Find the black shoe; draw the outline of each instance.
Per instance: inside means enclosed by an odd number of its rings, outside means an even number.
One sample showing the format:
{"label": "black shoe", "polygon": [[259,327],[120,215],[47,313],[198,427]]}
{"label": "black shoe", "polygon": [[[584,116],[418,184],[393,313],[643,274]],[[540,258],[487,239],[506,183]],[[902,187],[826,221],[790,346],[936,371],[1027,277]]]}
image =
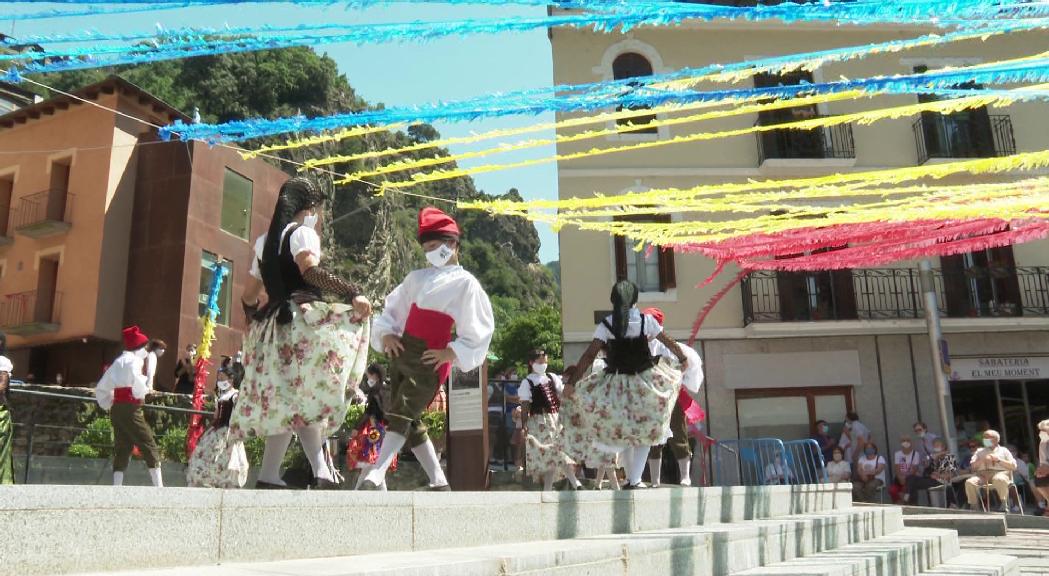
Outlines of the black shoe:
{"label": "black shoe", "polygon": [[286,490],[290,488],[286,485],[283,485],[257,480],[255,484],[254,489],[259,490]]}
{"label": "black shoe", "polygon": [[325,479],[321,479],[316,479],[313,487],[311,488],[314,490],[341,490],[341,484],[337,482],[332,481]]}
{"label": "black shoe", "polygon": [[364,491],[379,491],[380,487],[372,481],[365,479],[360,484],[357,490]]}
{"label": "black shoe", "polygon": [[640,484],[626,484],[620,489],[625,490],[638,490],[648,488],[644,484],[638,483]]}

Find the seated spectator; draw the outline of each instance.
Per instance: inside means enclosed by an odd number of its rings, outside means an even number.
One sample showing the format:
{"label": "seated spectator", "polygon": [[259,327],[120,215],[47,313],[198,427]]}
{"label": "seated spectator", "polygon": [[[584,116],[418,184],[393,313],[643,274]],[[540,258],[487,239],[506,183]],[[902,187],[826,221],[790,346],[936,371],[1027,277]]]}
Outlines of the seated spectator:
{"label": "seated spectator", "polygon": [[886,480],[885,471],[887,464],[885,458],[879,455],[877,446],[872,442],[868,442],[865,447],[863,453],[856,464],[853,483],[855,500],[866,502],[875,502],[878,491],[885,485]]}
{"label": "seated spectator", "polygon": [[[930,464],[926,469],[924,474],[909,477],[907,483],[908,501],[912,504],[918,504],[918,493],[922,490],[927,490],[931,488],[937,488],[951,482],[958,470],[956,457],[948,451],[945,440],[938,438],[933,443]],[[951,507],[956,507],[955,490],[945,490],[947,505]]]}
{"label": "seated spectator", "polygon": [[975,453],[971,460],[971,469],[975,475],[966,481],[966,492],[968,504],[971,509],[977,510],[983,507],[980,496],[980,487],[988,485],[992,486],[999,498],[1001,512],[1009,512],[1008,493],[1013,473],[1016,469],[1016,463],[1011,453],[1004,447],[1000,445],[1000,436],[998,432],[993,430],[988,430],[983,433],[983,441],[984,447]]}
{"label": "seated spectator", "polygon": [[835,447],[832,452],[832,458],[827,464],[827,470],[828,482],[833,483],[850,482],[852,476],[850,463],[844,459],[844,451],[839,447]]}
{"label": "seated spectator", "polygon": [[765,483],[770,485],[789,484],[793,482],[794,476],[789,466],[784,460],[782,453],[777,452],[774,457],[773,461],[768,464],[765,469]]}
{"label": "seated spectator", "polygon": [[904,434],[900,439],[900,450],[896,451],[893,458],[894,466],[894,481],[888,491],[893,503],[908,503],[909,495],[906,490],[907,482],[911,477],[920,476],[923,459],[921,453],[915,450],[910,436]]}

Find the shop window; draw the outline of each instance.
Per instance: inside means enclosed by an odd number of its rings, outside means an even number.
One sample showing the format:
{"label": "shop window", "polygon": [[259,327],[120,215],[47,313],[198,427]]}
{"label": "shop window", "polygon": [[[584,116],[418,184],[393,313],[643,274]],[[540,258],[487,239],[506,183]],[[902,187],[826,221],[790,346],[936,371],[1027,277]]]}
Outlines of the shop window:
{"label": "shop window", "polygon": [[[612,64],[613,72],[613,78],[617,80],[653,76],[653,68],[648,59],[638,53],[628,52],[616,57]],[[631,124],[642,127],[621,130],[625,133],[638,134],[657,134],[659,130],[655,127],[645,127],[640,125],[648,124],[656,119],[656,115],[646,115],[621,119],[617,121],[617,126],[624,127]],[[626,108],[630,110],[645,110],[650,106],[641,105]],[[641,83],[630,83],[634,87],[639,87]],[[619,106],[616,111],[622,111],[625,107]]]}
{"label": "shop window", "polygon": [[840,436],[845,414],[852,410],[852,387],[821,387],[816,388],[782,389],[749,389],[736,391],[736,403],[740,438],[777,438],[785,441],[809,438],[817,421],[825,420],[830,424],[832,437]]}
{"label": "shop window", "polygon": [[218,300],[219,312],[216,320],[217,324],[228,326],[231,306],[231,290],[233,266],[232,262],[207,251],[202,252],[198,305],[198,317],[203,317],[205,313],[215,265],[220,262],[229,271],[221,286]]}
{"label": "shop window", "polygon": [[[640,251],[634,249],[636,242],[624,236],[614,236],[616,281],[628,280],[636,284],[640,292],[665,292],[676,287],[676,269],[673,249],[663,248],[644,243]],[[670,223],[670,215],[655,215],[642,217],[620,217],[617,221],[631,222]]]}
{"label": "shop window", "polygon": [[253,185],[252,181],[227,168],[224,176],[221,215],[221,229],[245,240],[249,239],[253,192]]}

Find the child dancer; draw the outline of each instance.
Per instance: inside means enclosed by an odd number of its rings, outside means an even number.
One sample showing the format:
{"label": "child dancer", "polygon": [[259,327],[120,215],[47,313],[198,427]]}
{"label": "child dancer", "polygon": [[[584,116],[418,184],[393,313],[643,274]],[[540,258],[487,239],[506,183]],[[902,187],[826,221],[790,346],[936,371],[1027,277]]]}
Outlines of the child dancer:
{"label": "child dancer", "polygon": [[243,487],[247,480],[249,466],[243,442],[233,440],[229,438],[229,423],[237,400],[238,392],[233,385],[229,368],[224,366],[217,373],[215,386],[216,402],[215,414],[208,429],[202,436],[190,458],[187,470],[187,484],[192,487],[233,488]]}
{"label": "child dancer", "polygon": [[547,353],[542,350],[535,350],[528,356],[529,374],[522,382],[519,392],[523,413],[529,415],[524,430],[526,437],[526,458],[527,470],[533,478],[542,479],[544,491],[551,491],[559,475],[565,476],[574,489],[580,489],[581,485],[575,474],[575,462],[565,453],[562,439],[563,428],[559,419],[560,399],[563,389],[561,377],[547,372]]}

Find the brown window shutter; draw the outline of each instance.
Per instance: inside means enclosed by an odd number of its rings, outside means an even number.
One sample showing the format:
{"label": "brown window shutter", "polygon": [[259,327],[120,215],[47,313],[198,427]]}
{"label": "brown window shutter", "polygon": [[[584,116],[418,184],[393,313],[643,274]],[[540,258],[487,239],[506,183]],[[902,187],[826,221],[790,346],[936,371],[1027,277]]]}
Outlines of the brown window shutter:
{"label": "brown window shutter", "polygon": [[675,254],[673,248],[663,248],[659,250],[659,262],[660,282],[662,291],[665,291],[676,288],[676,277]]}
{"label": "brown window shutter", "polygon": [[625,237],[616,235],[618,236],[614,236],[614,243],[615,271],[617,281],[628,280],[626,253],[626,246]]}

